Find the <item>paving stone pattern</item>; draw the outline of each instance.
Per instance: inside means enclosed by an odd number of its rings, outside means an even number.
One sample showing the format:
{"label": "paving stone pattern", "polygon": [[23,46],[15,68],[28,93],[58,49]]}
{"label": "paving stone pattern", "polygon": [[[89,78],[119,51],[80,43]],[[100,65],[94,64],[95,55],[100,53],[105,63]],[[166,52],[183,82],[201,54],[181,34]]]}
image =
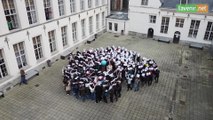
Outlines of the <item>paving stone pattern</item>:
{"label": "paving stone pattern", "polygon": [[155,41],[151,39],[142,39],[137,37],[127,36],[114,37],[114,34],[106,33],[101,36],[94,42],[79,47],[79,50],[91,48],[104,47],[113,45],[118,46],[123,46],[130,50],[135,50],[145,57],[154,59],[157,63],[161,71],[159,83],[154,83],[150,86],[142,86],[138,92],[131,91],[127,91],[125,82],[123,85],[121,98],[116,102],[107,104],[103,102],[95,103],[95,101],[87,100],[83,102],[71,96],[66,95],[63,88],[61,71],[62,67],[69,62],[66,60],[60,60],[56,62],[50,67],[40,71],[40,75],[30,80],[28,85],[16,86],[5,95],[5,97],[0,99],[0,120],[170,120],[213,120],[213,98],[212,94],[213,86],[213,62],[207,59],[210,57],[206,49],[202,50],[190,49],[186,45],[168,44]]}

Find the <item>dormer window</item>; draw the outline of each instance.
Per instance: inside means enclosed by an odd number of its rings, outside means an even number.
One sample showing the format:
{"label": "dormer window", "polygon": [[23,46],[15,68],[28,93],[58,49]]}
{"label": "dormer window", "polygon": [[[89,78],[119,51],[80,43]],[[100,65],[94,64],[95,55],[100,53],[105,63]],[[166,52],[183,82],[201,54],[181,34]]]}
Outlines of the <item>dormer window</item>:
{"label": "dormer window", "polygon": [[142,0],[141,5],[148,5],[148,0]]}
{"label": "dormer window", "polygon": [[188,4],[188,0],[180,0],[180,4]]}

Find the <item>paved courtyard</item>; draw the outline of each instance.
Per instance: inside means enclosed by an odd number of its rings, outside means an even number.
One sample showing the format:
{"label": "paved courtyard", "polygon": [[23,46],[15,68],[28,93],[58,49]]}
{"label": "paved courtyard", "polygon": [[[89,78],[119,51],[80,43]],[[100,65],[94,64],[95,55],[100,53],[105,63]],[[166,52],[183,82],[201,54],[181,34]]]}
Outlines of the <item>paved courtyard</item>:
{"label": "paved courtyard", "polygon": [[28,85],[24,85],[20,86],[18,85],[8,92],[5,97],[0,99],[0,120],[170,120],[197,120],[213,120],[213,62],[210,58],[207,49],[201,50],[191,49],[186,45],[179,45],[171,43],[170,44],[158,42],[151,39],[143,39],[138,37],[124,36],[114,37],[114,34],[106,33],[93,43],[80,46],[79,50],[90,48],[104,47],[113,45],[118,46],[123,46],[130,50],[134,50],[140,53],[141,56],[154,59],[157,63],[161,71],[159,83],[155,83],[150,86],[144,86],[140,88],[139,92],[130,91],[126,91],[126,87],[123,83],[122,95],[117,102],[107,104],[103,102],[97,103],[94,101],[88,100],[84,102],[75,98],[72,96],[67,96],[63,90],[61,70],[63,66],[67,64],[68,60],[60,60],[54,63],[52,66],[40,71],[40,75],[30,80]]}

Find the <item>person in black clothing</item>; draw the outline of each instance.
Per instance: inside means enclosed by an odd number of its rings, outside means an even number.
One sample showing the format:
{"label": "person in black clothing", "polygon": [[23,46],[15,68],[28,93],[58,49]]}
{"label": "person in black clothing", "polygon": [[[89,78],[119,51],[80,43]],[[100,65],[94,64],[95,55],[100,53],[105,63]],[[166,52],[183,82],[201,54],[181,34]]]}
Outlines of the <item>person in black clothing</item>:
{"label": "person in black clothing", "polygon": [[96,103],[100,102],[102,98],[102,92],[103,94],[102,89],[103,88],[99,85],[98,84],[95,88],[96,102]]}
{"label": "person in black clothing", "polygon": [[158,83],[160,71],[159,69],[156,69],[154,73],[155,74],[154,78],[156,83]]}
{"label": "person in black clothing", "polygon": [[116,84],[117,92],[118,97],[121,97],[121,94],[122,86],[120,81]]}
{"label": "person in black clothing", "polygon": [[112,87],[109,91],[110,98],[110,102],[114,103],[113,102],[114,89]]}

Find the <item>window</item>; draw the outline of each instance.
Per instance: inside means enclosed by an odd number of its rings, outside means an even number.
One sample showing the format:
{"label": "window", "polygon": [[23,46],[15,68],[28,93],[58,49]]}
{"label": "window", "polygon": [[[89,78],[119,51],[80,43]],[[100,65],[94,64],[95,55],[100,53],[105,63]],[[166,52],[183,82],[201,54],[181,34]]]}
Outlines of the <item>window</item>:
{"label": "window", "polygon": [[148,5],[148,0],[142,0],[141,5]]}
{"label": "window", "polygon": [[180,0],[180,4],[187,4],[188,2],[188,0]]}
{"label": "window", "polygon": [[113,23],[109,22],[109,30],[112,30],[112,24]]}
{"label": "window", "polygon": [[213,39],[213,22],[208,22],[205,34],[204,36],[204,40],[207,40],[212,41]]}
{"label": "window", "polygon": [[50,48],[51,53],[56,51],[56,44],[55,35],[55,31],[54,30],[49,32],[48,31],[48,35]]}
{"label": "window", "polygon": [[178,18],[176,18],[176,22],[175,26],[178,27],[184,28],[183,27],[184,23],[184,19]]}
{"label": "window", "polygon": [[116,23],[114,23],[114,31],[118,31],[118,24]]}
{"label": "window", "polygon": [[96,7],[99,6],[99,0],[95,0],[95,5]]}
{"label": "window", "polygon": [[105,0],[102,0],[102,5],[106,4],[105,3]]}
{"label": "window", "polygon": [[61,33],[63,46],[64,47],[68,45],[67,38],[67,26],[63,26],[65,27],[61,27]]}
{"label": "window", "polygon": [[6,68],[5,61],[3,57],[3,52],[1,51],[4,51],[0,49],[0,78],[2,78],[8,75],[7,69]]}
{"label": "window", "polygon": [[100,20],[99,19],[99,14],[96,14],[96,29],[98,32],[99,28],[99,24]]}
{"label": "window", "polygon": [[161,28],[160,33],[167,33],[168,32],[169,22],[170,18],[168,17],[162,17]]}
{"label": "window", "polygon": [[80,0],[80,9],[81,11],[85,10],[85,5],[84,0]]}
{"label": "window", "polygon": [[59,16],[61,16],[65,15],[64,2],[64,0],[58,0],[58,4],[59,12]]}
{"label": "window", "polygon": [[29,24],[32,24],[37,22],[36,14],[34,2],[33,0],[25,0],[26,9],[28,18]]}
{"label": "window", "polygon": [[16,29],[20,26],[18,26],[18,22],[17,17],[18,19],[16,11],[14,4],[14,1],[12,0],[2,0],[3,8],[4,8],[4,12],[6,19],[9,31],[10,30]]}
{"label": "window", "polygon": [[188,35],[188,37],[196,38],[198,31],[200,23],[200,21],[198,20],[191,20],[191,23]]}
{"label": "window", "polygon": [[89,17],[89,33],[92,34],[93,32],[93,17],[91,17],[93,16]]}
{"label": "window", "polygon": [[71,13],[75,13],[76,11],[75,0],[70,0],[70,9]]}
{"label": "window", "polygon": [[92,0],[88,0],[88,8],[92,8]]}
{"label": "window", "polygon": [[44,8],[46,19],[47,20],[49,20],[53,18],[52,14],[52,10],[50,0],[44,0]]}
{"label": "window", "polygon": [[85,26],[85,19],[83,19],[82,21],[81,19],[81,23],[82,33],[82,38],[85,38],[86,35],[85,30],[86,29]]}
{"label": "window", "polygon": [[27,65],[27,63],[25,53],[24,46],[24,42],[21,42],[13,45],[14,51],[16,58],[18,66],[19,69]]}
{"label": "window", "polygon": [[102,12],[102,24],[103,28],[105,24],[105,14],[106,13]]}
{"label": "window", "polygon": [[74,43],[76,40],[77,42],[77,22],[73,23],[72,24],[72,35]]}
{"label": "window", "polygon": [[156,16],[152,15],[150,15],[150,23],[156,23]]}
{"label": "window", "polygon": [[36,60],[38,60],[42,58],[43,58],[42,47],[41,40],[41,36],[37,36],[32,38],[33,42],[34,49]]}

